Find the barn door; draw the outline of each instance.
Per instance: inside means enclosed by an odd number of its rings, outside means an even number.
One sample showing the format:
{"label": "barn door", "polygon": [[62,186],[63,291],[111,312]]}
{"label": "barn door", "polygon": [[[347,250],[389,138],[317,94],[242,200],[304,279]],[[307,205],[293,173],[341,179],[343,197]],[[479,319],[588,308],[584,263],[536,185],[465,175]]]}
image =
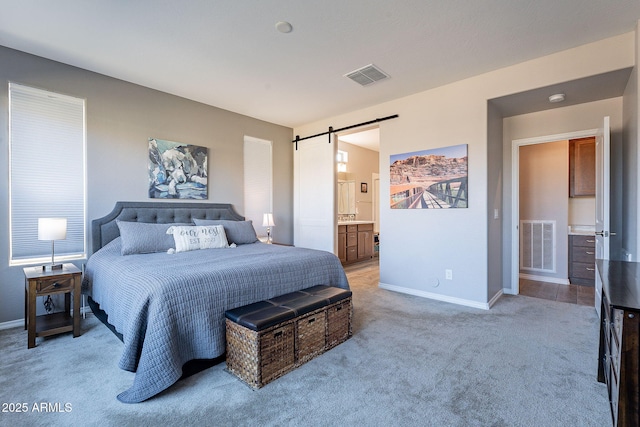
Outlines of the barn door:
{"label": "barn door", "polygon": [[329,144],[329,139],[334,135],[325,135],[301,141],[294,145],[294,246],[323,250],[335,253],[336,229],[335,197],[336,179],[335,167],[336,145],[333,141]]}

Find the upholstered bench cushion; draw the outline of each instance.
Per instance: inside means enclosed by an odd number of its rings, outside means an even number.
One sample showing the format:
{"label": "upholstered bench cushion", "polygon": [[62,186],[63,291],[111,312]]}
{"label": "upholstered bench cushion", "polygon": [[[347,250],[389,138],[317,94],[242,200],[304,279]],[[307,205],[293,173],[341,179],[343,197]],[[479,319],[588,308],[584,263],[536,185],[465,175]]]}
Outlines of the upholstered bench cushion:
{"label": "upholstered bench cushion", "polygon": [[255,331],[259,331],[291,319],[295,318],[295,314],[291,309],[281,306],[274,305],[264,301],[228,311],[225,314],[228,319],[238,324]]}
{"label": "upholstered bench cushion", "polygon": [[349,290],[323,285],[318,285],[313,287],[302,290],[301,292],[310,294],[315,296],[319,296],[327,300],[327,304],[332,304],[336,302],[347,298],[351,296],[352,292]]}
{"label": "upholstered bench cushion", "polygon": [[293,292],[269,299],[226,311],[225,316],[230,320],[240,325],[255,331],[260,331],[283,322],[303,315],[351,296],[351,291],[323,285],[319,285],[304,290]]}

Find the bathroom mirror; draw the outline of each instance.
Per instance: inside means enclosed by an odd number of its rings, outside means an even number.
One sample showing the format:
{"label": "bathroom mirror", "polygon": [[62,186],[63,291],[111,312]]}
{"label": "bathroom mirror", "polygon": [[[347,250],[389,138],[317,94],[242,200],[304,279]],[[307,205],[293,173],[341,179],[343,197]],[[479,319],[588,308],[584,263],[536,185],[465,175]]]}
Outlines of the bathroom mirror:
{"label": "bathroom mirror", "polygon": [[355,181],[346,181],[338,180],[338,214],[343,215],[347,215],[356,214],[355,203],[355,192],[356,188]]}

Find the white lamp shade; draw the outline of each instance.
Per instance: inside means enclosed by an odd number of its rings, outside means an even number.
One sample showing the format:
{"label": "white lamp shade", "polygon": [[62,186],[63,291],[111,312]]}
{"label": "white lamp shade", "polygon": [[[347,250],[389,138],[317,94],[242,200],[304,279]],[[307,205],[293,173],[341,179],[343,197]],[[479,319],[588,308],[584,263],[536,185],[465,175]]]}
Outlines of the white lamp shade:
{"label": "white lamp shade", "polygon": [[62,240],[66,239],[67,227],[67,218],[38,218],[38,240]]}
{"label": "white lamp shade", "polygon": [[273,215],[270,213],[265,213],[263,216],[263,224],[261,224],[265,227],[271,227],[275,226],[273,219]]}

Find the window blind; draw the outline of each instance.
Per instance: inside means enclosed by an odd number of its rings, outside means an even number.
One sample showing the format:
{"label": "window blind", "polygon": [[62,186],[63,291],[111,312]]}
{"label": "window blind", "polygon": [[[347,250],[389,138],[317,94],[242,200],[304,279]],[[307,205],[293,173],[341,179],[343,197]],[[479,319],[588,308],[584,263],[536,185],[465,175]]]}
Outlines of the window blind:
{"label": "window blind", "polygon": [[67,217],[67,239],[55,242],[56,260],[85,257],[85,100],[50,92],[9,82],[10,192],[10,225],[11,241],[10,246],[11,264],[24,264],[51,258],[51,241],[38,241],[38,217]]}
{"label": "window blind", "polygon": [[272,212],[272,142],[251,137],[245,137],[244,146],[244,215],[247,220],[252,220],[255,228],[259,236],[266,236],[266,227],[262,227],[263,214]]}

